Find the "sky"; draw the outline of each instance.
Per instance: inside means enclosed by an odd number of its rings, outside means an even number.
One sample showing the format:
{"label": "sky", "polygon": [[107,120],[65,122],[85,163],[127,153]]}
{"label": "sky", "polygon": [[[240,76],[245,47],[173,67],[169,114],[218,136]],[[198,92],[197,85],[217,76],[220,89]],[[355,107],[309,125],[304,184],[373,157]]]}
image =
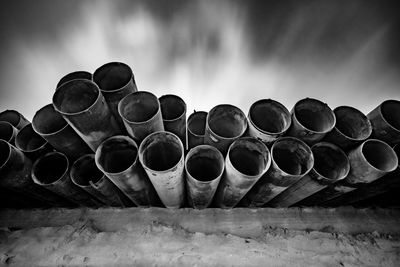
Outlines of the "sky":
{"label": "sky", "polygon": [[152,92],[156,95],[177,94],[187,102],[188,116],[194,109],[207,111],[217,104],[228,103],[238,106],[247,114],[250,105],[258,99],[271,98],[282,103],[290,110],[299,99],[310,97],[320,99],[332,108],[343,105],[353,106],[367,113],[386,99],[400,99],[400,10],[395,1],[331,0],[277,1],[239,1],[183,0],[111,1],[43,0],[31,1],[11,0],[2,2],[0,13],[0,110],[15,109],[31,120],[36,111],[51,101],[58,80],[67,73],[79,70],[93,71],[107,62],[116,61],[126,62],[133,69],[138,89]]}

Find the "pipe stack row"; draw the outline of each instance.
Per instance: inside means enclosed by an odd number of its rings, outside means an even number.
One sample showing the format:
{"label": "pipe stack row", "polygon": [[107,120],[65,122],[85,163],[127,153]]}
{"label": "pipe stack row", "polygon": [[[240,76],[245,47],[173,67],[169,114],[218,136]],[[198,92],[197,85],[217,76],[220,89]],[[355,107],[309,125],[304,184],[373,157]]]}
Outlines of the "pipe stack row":
{"label": "pipe stack row", "polygon": [[196,111],[186,118],[186,103],[177,95],[165,95],[158,98],[149,91],[139,91],[131,68],[124,63],[112,62],[99,67],[93,74],[83,71],[70,73],[61,78],[55,89],[52,102],[36,112],[31,123],[17,111],[7,110],[0,114],[0,201],[2,207],[24,208],[57,206],[66,207],[86,206],[94,208],[103,206],[126,207],[147,207],[154,206],[172,208],[191,207],[201,209],[212,207],[226,208],[245,207],[331,206],[352,205],[400,187],[400,169],[398,163],[400,152],[400,100],[386,100],[367,115],[352,107],[342,106],[333,109],[317,99],[307,98],[298,101],[290,112],[279,102],[269,99],[259,100],[252,104],[246,116],[238,107],[228,104],[217,105],[209,111]]}

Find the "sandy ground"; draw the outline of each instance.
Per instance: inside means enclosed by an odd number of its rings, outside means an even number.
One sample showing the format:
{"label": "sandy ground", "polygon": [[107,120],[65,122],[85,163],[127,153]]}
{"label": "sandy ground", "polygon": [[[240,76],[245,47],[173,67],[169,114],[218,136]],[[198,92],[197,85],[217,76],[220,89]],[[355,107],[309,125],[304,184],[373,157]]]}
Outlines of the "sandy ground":
{"label": "sandy ground", "polygon": [[400,236],[381,235],[376,232],[370,234],[350,235],[301,231],[290,231],[283,229],[265,229],[264,235],[254,239],[244,238],[227,234],[207,234],[195,232],[189,232],[177,226],[165,225],[155,222],[138,231],[135,227],[127,225],[123,231],[111,232],[100,232],[89,222],[81,222],[74,224],[61,227],[43,227],[26,230],[2,229],[0,233],[0,258],[2,266],[146,266],[399,266],[400,260]]}

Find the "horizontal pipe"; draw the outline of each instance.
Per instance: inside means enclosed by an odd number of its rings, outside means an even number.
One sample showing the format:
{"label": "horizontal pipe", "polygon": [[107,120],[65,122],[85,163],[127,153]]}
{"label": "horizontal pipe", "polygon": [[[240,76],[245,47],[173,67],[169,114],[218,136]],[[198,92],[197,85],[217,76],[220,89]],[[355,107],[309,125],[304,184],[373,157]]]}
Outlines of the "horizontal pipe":
{"label": "horizontal pipe", "polygon": [[27,157],[34,161],[43,155],[49,152],[53,151],[53,147],[49,143],[33,130],[32,124],[28,124],[17,133],[15,141],[16,147],[22,151]]}
{"label": "horizontal pipe", "polygon": [[6,110],[0,113],[0,121],[6,121],[10,123],[16,128],[19,130],[23,128],[25,126],[30,123],[23,115],[18,112],[14,110]]}
{"label": "horizontal pipe", "polygon": [[195,111],[188,117],[187,124],[187,132],[188,150],[189,150],[199,145],[203,145],[204,143],[204,139],[206,124],[207,114],[209,113],[202,111]]}
{"label": "horizontal pipe", "polygon": [[0,139],[5,141],[13,145],[15,145],[15,139],[17,135],[18,131],[13,125],[6,121],[0,121]]}
{"label": "horizontal pipe", "polygon": [[67,74],[61,78],[57,84],[56,89],[57,91],[59,87],[65,83],[76,79],[81,79],[92,80],[92,75],[90,72],[84,71],[76,71]]}

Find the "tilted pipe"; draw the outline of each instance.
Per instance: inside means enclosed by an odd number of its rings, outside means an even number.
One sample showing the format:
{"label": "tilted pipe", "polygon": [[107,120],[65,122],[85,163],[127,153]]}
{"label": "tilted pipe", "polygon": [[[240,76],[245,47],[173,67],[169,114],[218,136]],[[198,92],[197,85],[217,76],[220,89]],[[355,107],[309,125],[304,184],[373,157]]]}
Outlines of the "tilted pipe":
{"label": "tilted pipe", "polygon": [[251,189],[242,200],[240,204],[242,206],[259,207],[263,206],[294,183],[299,180],[311,170],[314,164],[314,157],[309,146],[299,139],[291,137],[281,137],[272,145],[271,152],[272,163],[270,168],[268,170]]}
{"label": "tilted pipe", "polygon": [[349,172],[350,168],[349,160],[344,152],[338,146],[325,142],[316,143],[311,149],[314,157],[314,165],[312,170],[266,204],[270,207],[288,207],[327,187],[327,186],[345,178]]}
{"label": "tilted pipe", "polygon": [[23,115],[18,112],[14,110],[6,110],[0,113],[0,121],[6,121],[13,125],[13,126],[19,130],[23,128],[25,126],[30,123]]}
{"label": "tilted pipe", "polygon": [[139,159],[156,190],[163,204],[168,208],[178,208],[183,206],[185,198],[184,177],[184,150],[183,145],[179,138],[174,134],[169,132],[162,131],[153,133],[145,138],[140,145],[139,150]]}
{"label": "tilted pipe", "polygon": [[225,172],[216,191],[214,202],[217,207],[226,208],[234,208],[246,194],[266,172],[269,168],[271,164],[271,158],[270,153],[266,145],[259,140],[251,137],[243,137],[234,141],[229,148],[228,153],[225,159]]}
{"label": "tilted pipe", "polygon": [[226,104],[221,104],[223,105],[218,105],[211,109],[207,116],[206,124],[206,128],[204,140],[205,144],[211,145],[215,147],[220,150],[223,155],[225,156],[230,146],[233,142],[244,134],[247,128],[247,119],[244,113],[238,108],[232,105]]}
{"label": "tilted pipe", "polygon": [[263,99],[257,101],[251,105],[248,115],[248,132],[249,136],[255,137],[262,141],[267,145],[271,145],[276,139],[284,135],[289,128],[291,123],[291,116],[289,110],[280,103],[271,99]]}
{"label": "tilted pipe", "polygon": [[199,145],[203,145],[204,143],[204,139],[206,124],[207,114],[209,113],[202,111],[195,111],[188,117],[187,124],[187,132],[188,150],[189,150]]}
{"label": "tilted pipe", "polygon": [[33,161],[37,160],[41,156],[49,152],[53,151],[53,147],[49,143],[33,130],[32,124],[28,124],[17,133],[15,141],[16,147],[22,151],[25,155]]}
{"label": "tilted pipe", "polygon": [[63,153],[72,160],[76,159],[85,154],[92,153],[92,151],[89,147],[81,138],[64,119],[54,108],[52,104],[48,104],[36,112],[33,118],[32,123],[33,130],[37,133],[56,149],[58,151]]}
{"label": "tilted pipe", "polygon": [[18,132],[18,131],[13,125],[6,121],[0,121],[0,139],[5,141],[13,145],[15,145],[15,139]]}
{"label": "tilted pipe", "polygon": [[334,144],[346,151],[348,151],[367,139],[371,135],[372,127],[370,122],[366,115],[365,115],[360,111],[352,107],[346,106],[341,106],[333,109],[336,119],[336,124],[333,130],[326,135],[323,140]]}
{"label": "tilted pipe", "polygon": [[160,105],[164,128],[165,131],[171,132],[178,136],[182,142],[185,149],[186,149],[186,133],[187,129],[186,118],[186,104],[183,99],[178,96],[169,94],[171,95],[164,95],[159,98]]}
{"label": "tilted pipe", "polygon": [[104,98],[96,84],[88,80],[84,80],[72,80],[60,86],[53,96],[53,105],[56,111],[60,113],[69,124],[89,146],[94,152],[102,141],[109,137],[122,133],[107,105]]}
{"label": "tilted pipe", "polygon": [[5,189],[5,188],[0,187],[0,209],[3,208],[24,209],[40,208],[49,207],[49,204],[47,204],[37,199],[29,197],[29,196],[21,194],[17,192]]}
{"label": "tilted pipe", "polygon": [[121,100],[118,105],[119,113],[122,118],[124,122],[125,127],[129,135],[136,141],[140,144],[145,137],[154,132],[163,131],[164,129],[162,118],[160,105],[159,101],[155,95],[149,92],[144,91],[140,91],[128,95]]}
{"label": "tilted pipe", "polygon": [[56,90],[62,85],[67,82],[77,79],[81,79],[92,80],[92,75],[90,72],[84,71],[76,71],[67,74],[61,78],[57,84],[56,89]]}
{"label": "tilted pipe", "polygon": [[386,100],[373,110],[367,115],[372,125],[372,131],[371,138],[375,138],[384,141],[390,145],[394,145],[400,143],[400,101],[396,100]]}
{"label": "tilted pipe", "polygon": [[190,150],[186,156],[185,165],[187,193],[188,202],[189,206],[199,209],[203,209],[208,207],[212,201],[224,170],[224,158],[220,151],[213,147],[208,145],[200,145]]}
{"label": "tilted pipe", "polygon": [[286,134],[286,135],[290,136],[295,137],[303,141],[309,145],[312,145],[318,142],[329,132],[334,128],[336,121],[335,115],[331,109],[328,105],[316,99],[309,98],[305,98],[297,102],[291,111],[292,115],[292,121],[291,125]]}
{"label": "tilted pipe", "polygon": [[131,93],[138,91],[135,81],[133,72],[131,68],[126,64],[119,62],[111,62],[101,66],[94,72],[93,76],[93,80],[99,87],[109,107],[111,112],[115,118],[121,129],[125,130],[124,126],[123,121],[120,116],[118,110],[118,105],[121,99]]}
{"label": "tilted pipe", "polygon": [[138,206],[144,207],[153,206],[158,206],[160,202],[158,197],[150,181],[138,160],[138,148],[134,140],[126,136],[115,136],[107,139],[99,146],[95,154],[95,159],[97,167],[134,203]]}

